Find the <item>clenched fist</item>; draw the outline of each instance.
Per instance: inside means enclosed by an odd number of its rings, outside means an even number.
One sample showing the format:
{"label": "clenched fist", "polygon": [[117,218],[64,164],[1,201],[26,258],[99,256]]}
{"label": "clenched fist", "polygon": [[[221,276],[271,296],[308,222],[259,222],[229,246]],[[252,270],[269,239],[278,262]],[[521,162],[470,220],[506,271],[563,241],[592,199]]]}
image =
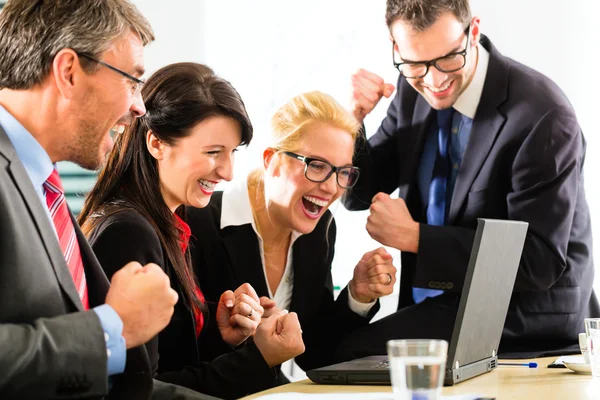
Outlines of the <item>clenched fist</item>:
{"label": "clenched fist", "polygon": [[351,108],[354,115],[357,120],[362,123],[364,119],[375,107],[384,95],[387,99],[393,94],[395,87],[393,84],[387,83],[379,76],[369,71],[360,68],[356,73],[353,74],[351,79],[352,85],[352,97]]}
{"label": "clenched fist", "polygon": [[223,340],[231,346],[238,346],[250,336],[254,334],[261,320],[264,310],[256,293],[252,286],[248,283],[244,283],[233,292],[231,290],[224,292],[221,296],[217,307],[216,316],[216,321]]}
{"label": "clenched fist", "polygon": [[147,342],[167,326],[174,311],[174,307],[178,300],[178,294],[171,288],[169,278],[160,267],[155,264],[151,263],[143,267],[137,262],[130,262],[113,275],[110,288],[107,294],[105,303],[109,305],[117,312],[123,323],[123,336],[126,342],[127,349],[141,345]]}
{"label": "clenched fist", "polygon": [[405,202],[402,198],[398,198],[392,199],[387,193],[378,193],[373,197],[370,209],[370,214],[367,220],[366,228],[371,237],[383,245],[392,247],[402,251],[417,253],[419,244],[420,224],[412,218]]}
{"label": "clenched fist", "polygon": [[283,310],[275,313],[268,318],[264,319],[258,328],[254,337],[254,342],[269,366],[272,367],[280,364],[303,353],[305,349],[302,337],[302,332],[298,318],[296,313]]}
{"label": "clenched fist", "polygon": [[378,298],[392,293],[394,284],[396,280],[396,274],[397,270],[392,263],[392,256],[382,247],[375,250],[365,253],[355,268],[353,278],[349,284],[349,288],[354,299],[360,302],[368,303]]}

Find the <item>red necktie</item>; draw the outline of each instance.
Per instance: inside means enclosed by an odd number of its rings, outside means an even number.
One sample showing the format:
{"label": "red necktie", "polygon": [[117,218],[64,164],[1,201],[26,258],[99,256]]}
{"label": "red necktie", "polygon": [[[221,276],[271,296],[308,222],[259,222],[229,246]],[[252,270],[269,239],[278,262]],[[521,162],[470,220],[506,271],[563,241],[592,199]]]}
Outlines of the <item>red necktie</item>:
{"label": "red necktie", "polygon": [[86,311],[89,307],[86,279],[80,251],[76,235],[64,194],[64,190],[57,170],[55,168],[50,176],[44,184],[46,191],[46,197],[47,205],[58,235],[59,243],[83,306]]}

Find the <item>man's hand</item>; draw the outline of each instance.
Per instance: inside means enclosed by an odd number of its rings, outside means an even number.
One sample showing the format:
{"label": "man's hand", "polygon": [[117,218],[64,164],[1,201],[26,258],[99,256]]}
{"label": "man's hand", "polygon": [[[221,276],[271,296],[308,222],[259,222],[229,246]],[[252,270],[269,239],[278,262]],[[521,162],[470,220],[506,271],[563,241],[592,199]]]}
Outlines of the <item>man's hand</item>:
{"label": "man's hand", "polygon": [[233,292],[229,290],[223,293],[220,298],[217,308],[216,315],[216,322],[222,337],[225,342],[234,347],[243,343],[246,339],[254,334],[261,320],[264,310],[256,293],[252,286],[248,283],[244,283]]}
{"label": "man's hand", "polygon": [[269,366],[272,367],[280,364],[303,353],[305,349],[303,341],[301,328],[296,313],[289,313],[285,310],[276,313],[265,319],[259,326],[254,337],[254,342]]}
{"label": "man's hand", "polygon": [[413,220],[403,199],[392,199],[388,194],[382,193],[378,193],[373,199],[370,208],[370,215],[367,219],[366,229],[372,238],[384,245],[392,247],[402,251],[417,253],[419,242],[420,225]]}
{"label": "man's hand", "polygon": [[351,108],[354,115],[357,120],[362,123],[364,119],[374,108],[383,96],[389,98],[393,93],[395,89],[394,85],[389,83],[385,83],[381,77],[373,73],[363,69],[359,69],[356,73],[353,74],[351,79],[352,83],[352,97]]}
{"label": "man's hand", "polygon": [[353,298],[362,303],[368,303],[378,298],[392,293],[394,284],[396,280],[396,274],[397,270],[392,263],[392,256],[382,247],[375,250],[365,253],[355,268],[353,278],[349,284],[349,289]]}
{"label": "man's hand", "polygon": [[109,305],[117,312],[123,323],[123,336],[126,342],[127,349],[144,344],[167,326],[174,311],[174,306],[178,300],[178,294],[171,288],[169,278],[158,265],[150,263],[143,267],[137,262],[130,262],[113,275],[110,288],[107,294],[105,303]]}

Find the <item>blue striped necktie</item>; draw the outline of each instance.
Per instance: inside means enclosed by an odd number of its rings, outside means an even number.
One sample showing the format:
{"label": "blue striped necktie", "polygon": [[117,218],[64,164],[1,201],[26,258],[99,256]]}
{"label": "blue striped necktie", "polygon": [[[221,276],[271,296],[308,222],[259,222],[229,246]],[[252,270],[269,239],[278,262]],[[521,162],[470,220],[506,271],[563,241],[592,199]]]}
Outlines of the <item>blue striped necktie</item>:
{"label": "blue striped necktie", "polygon": [[[429,188],[429,193],[427,211],[427,221],[428,225],[439,226],[443,226],[446,221],[447,186],[450,173],[450,161],[448,152],[451,127],[452,126],[453,108],[446,109],[437,111],[438,133],[438,143],[432,176]],[[427,297],[436,297],[444,292],[440,290],[436,290],[420,288],[413,288],[413,300],[418,304]]]}

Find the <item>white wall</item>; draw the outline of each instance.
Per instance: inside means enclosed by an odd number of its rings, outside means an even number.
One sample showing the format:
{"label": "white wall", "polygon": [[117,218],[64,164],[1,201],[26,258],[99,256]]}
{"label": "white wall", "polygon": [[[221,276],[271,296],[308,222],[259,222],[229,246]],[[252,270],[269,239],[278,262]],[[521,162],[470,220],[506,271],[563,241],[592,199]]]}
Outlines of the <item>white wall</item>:
{"label": "white wall", "polygon": [[[196,61],[208,64],[237,88],[246,103],[255,128],[255,139],[246,151],[238,153],[235,172],[240,177],[250,167],[258,165],[260,153],[266,143],[269,119],[274,110],[294,95],[304,91],[317,89],[331,94],[344,104],[348,104],[351,73],[361,66],[382,75],[388,82],[396,82],[397,74],[390,61],[390,45],[384,20],[385,0],[343,0],[287,2],[273,0],[253,1],[138,0],[137,4],[155,28],[157,40],[146,52],[147,70],[151,72],[168,63],[179,61]],[[597,105],[598,78],[594,68],[598,66],[597,52],[600,48],[600,30],[595,19],[600,12],[600,4],[592,0],[506,0],[502,1],[472,0],[472,11],[482,19],[482,31],[489,36],[501,52],[535,68],[549,76],[559,84],[573,103],[588,141],[588,152],[586,168],[586,190],[591,209],[594,232],[600,232],[600,185],[592,179],[600,168],[600,145],[593,119]],[[343,286],[351,278],[352,268],[363,253],[377,246],[364,231],[366,213],[349,213],[340,205],[334,209],[339,232],[334,263],[334,282]],[[385,113],[388,102],[383,101],[366,121],[368,132],[374,132]],[[396,306],[392,301],[384,307],[389,312]],[[600,290],[600,279],[596,279],[596,289]]]}

